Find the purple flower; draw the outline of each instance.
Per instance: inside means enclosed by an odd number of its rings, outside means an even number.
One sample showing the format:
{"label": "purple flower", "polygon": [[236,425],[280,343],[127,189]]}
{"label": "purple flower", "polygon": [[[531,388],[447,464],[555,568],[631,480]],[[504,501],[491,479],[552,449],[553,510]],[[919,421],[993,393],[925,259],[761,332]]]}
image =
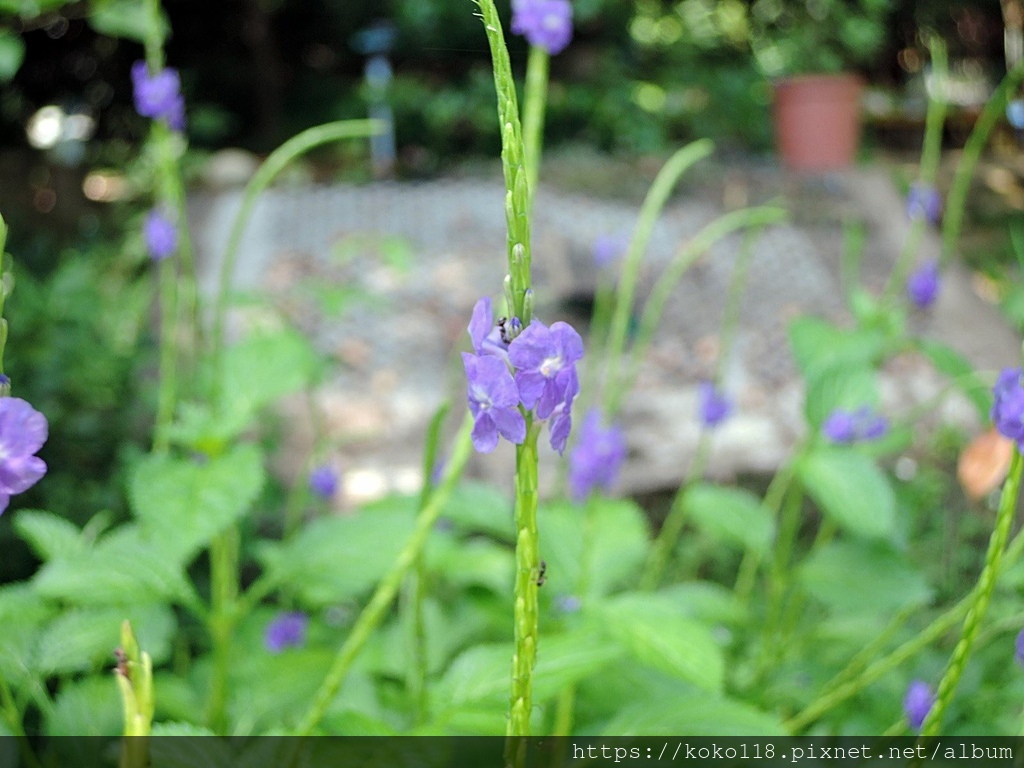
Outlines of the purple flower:
{"label": "purple flower", "polygon": [[174,68],[166,68],[151,76],[144,61],[138,61],[133,64],[131,72],[136,110],[141,116],[156,120],[164,120],[172,130],[181,131],[185,128],[184,100],[180,90],[180,76]]}
{"label": "purple flower", "polygon": [[1018,98],[1012,100],[1007,104],[1006,111],[1007,118],[1012,127],[1018,130],[1024,129],[1024,100]]}
{"label": "purple flower", "polygon": [[36,410],[25,400],[4,396],[0,401],[0,513],[7,509],[11,496],[26,491],[43,477],[47,470],[46,464],[34,454],[40,450],[48,436],[48,424],[44,415]]}
{"label": "purple flower", "polygon": [[512,0],[513,17],[512,22],[512,30],[515,34],[524,35],[530,44],[546,49],[550,55],[556,55],[567,47],[572,38],[572,7],[569,0]]}
{"label": "purple flower", "polygon": [[572,595],[565,595],[559,597],[556,601],[556,605],[559,611],[569,614],[578,612],[582,606],[582,602],[579,597]]}
{"label": "purple flower", "polygon": [[309,478],[309,486],[313,493],[325,499],[330,499],[334,497],[337,492],[339,485],[339,478],[337,472],[331,467],[327,465],[321,465],[311,472]]}
{"label": "purple flower", "polygon": [[593,257],[595,265],[599,270],[611,264],[621,256],[626,249],[628,244],[622,235],[612,234],[602,234],[595,239],[593,246]]}
{"label": "purple flower", "polygon": [[177,248],[177,231],[175,225],[159,209],[152,209],[146,216],[144,227],[144,237],[150,257],[155,261],[162,261],[174,253]]}
{"label": "purple flower", "polygon": [[551,415],[560,403],[570,407],[573,399],[580,389],[575,363],[583,357],[583,342],[579,334],[567,323],[555,321],[550,328],[535,320],[509,345],[509,360],[516,369],[515,380],[523,406],[528,410],[534,409],[538,418],[544,419]]}
{"label": "purple flower", "polygon": [[733,404],[726,394],[718,389],[712,382],[706,381],[699,384],[700,416],[701,420],[705,427],[710,428],[716,427],[728,417],[733,409]]}
{"label": "purple flower", "polygon": [[621,429],[614,425],[607,428],[603,427],[600,411],[595,408],[590,411],[584,421],[580,431],[579,440],[569,459],[569,487],[573,500],[579,502],[585,500],[593,489],[599,487],[609,491],[616,481],[620,469],[627,455],[627,447],[624,434]]}
{"label": "purple flower", "polygon": [[914,680],[909,684],[903,703],[904,713],[912,729],[919,730],[924,722],[935,701],[934,693],[928,684],[920,680]]}
{"label": "purple flower", "polygon": [[305,642],[308,623],[308,617],[300,612],[280,612],[267,626],[264,636],[264,644],[268,651],[275,654],[282,652],[286,647],[301,647]]}
{"label": "purple flower", "polygon": [[1019,448],[1024,449],[1024,389],[1021,385],[1022,372],[1020,368],[1013,369],[1007,368],[1002,371],[994,387],[994,401],[991,413],[992,420],[999,433],[1008,438],[1017,442]]}
{"label": "purple flower", "polygon": [[1015,659],[1018,664],[1024,666],[1024,629],[1016,636],[1015,647]]}
{"label": "purple flower", "polygon": [[936,224],[939,220],[942,210],[942,198],[936,187],[920,182],[915,182],[910,187],[907,199],[907,217],[912,220],[923,219],[932,224]]}
{"label": "purple flower", "polygon": [[484,297],[478,301],[474,307],[468,330],[475,352],[479,355],[496,355],[506,360],[509,344],[522,330],[521,321],[516,317],[509,319],[502,318],[497,324],[494,320],[490,297]]}
{"label": "purple flower", "polygon": [[497,446],[499,435],[518,445],[525,441],[526,427],[524,418],[518,407],[520,398],[514,381],[505,362],[500,358],[492,356],[479,356],[463,352],[463,358],[468,384],[468,397],[469,407],[475,421],[472,433],[472,441],[477,451],[484,453],[490,452]]}
{"label": "purple flower", "polygon": [[940,287],[940,277],[938,263],[930,259],[921,263],[917,268],[908,278],[906,284],[907,295],[916,306],[921,309],[926,309],[935,301]]}
{"label": "purple flower", "polygon": [[888,432],[888,421],[884,416],[874,413],[869,407],[865,406],[853,411],[842,409],[836,409],[830,413],[822,426],[822,432],[828,440],[837,444],[848,445],[858,441],[879,439]]}

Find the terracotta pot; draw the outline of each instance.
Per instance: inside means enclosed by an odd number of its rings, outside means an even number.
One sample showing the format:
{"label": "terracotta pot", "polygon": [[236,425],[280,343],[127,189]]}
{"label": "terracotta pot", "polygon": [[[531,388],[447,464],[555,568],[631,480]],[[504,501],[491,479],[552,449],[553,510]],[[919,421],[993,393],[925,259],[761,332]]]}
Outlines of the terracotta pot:
{"label": "terracotta pot", "polygon": [[823,171],[848,167],[855,160],[860,138],[860,106],[863,83],[858,76],[851,74],[801,76],[783,79],[776,82],[774,88],[774,115],[777,147],[785,166],[793,170],[808,171]]}

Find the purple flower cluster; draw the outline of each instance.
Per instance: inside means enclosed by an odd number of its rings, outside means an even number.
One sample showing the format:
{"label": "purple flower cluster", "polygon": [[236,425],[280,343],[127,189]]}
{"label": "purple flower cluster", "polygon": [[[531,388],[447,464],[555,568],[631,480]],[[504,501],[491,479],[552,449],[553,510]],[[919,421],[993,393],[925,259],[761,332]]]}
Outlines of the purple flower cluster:
{"label": "purple flower cluster", "polygon": [[316,468],[310,473],[309,480],[309,486],[311,491],[318,496],[324,499],[331,499],[336,495],[339,485],[339,478],[337,472],[331,467],[327,465],[321,465]]}
{"label": "purple flower cluster", "polygon": [[26,491],[43,477],[47,470],[46,464],[35,455],[42,447],[48,436],[48,423],[44,415],[36,410],[25,400],[4,396],[0,401],[0,513],[7,509],[11,496]]}
{"label": "purple flower cluster", "polygon": [[555,55],[566,49],[572,38],[572,7],[569,0],[512,0],[513,17],[512,22],[512,31],[516,34],[523,35],[531,45],[542,47],[551,55]]}
{"label": "purple flower cluster", "polygon": [[926,309],[934,303],[940,287],[940,278],[938,262],[930,259],[921,263],[917,268],[908,278],[906,284],[906,292],[912,303],[920,309]]}
{"label": "purple flower cluster", "polygon": [[575,363],[584,356],[581,336],[565,322],[556,322],[549,327],[535,320],[525,329],[517,318],[494,323],[490,299],[484,297],[475,305],[468,330],[476,354],[462,353],[468,384],[468,403],[475,422],[472,434],[473,446],[480,452],[490,452],[497,446],[499,435],[516,444],[522,443],[526,436],[525,417],[520,409],[533,410],[537,419],[549,419],[551,447],[562,454],[571,428],[571,406],[580,388]]}
{"label": "purple flower cluster", "polygon": [[1001,372],[994,387],[994,401],[991,413],[993,423],[1000,434],[1016,442],[1019,449],[1024,450],[1024,388],[1021,383],[1022,372],[1020,368],[1007,368]]}
{"label": "purple flower cluster", "polygon": [[145,61],[136,61],[132,67],[131,72],[136,110],[141,116],[156,120],[164,120],[172,130],[183,131],[185,127],[184,101],[180,88],[180,76],[174,68],[166,68],[151,76]]}
{"label": "purple flower cluster", "polygon": [[836,409],[832,411],[822,426],[822,432],[828,440],[836,444],[847,445],[860,441],[871,440],[883,437],[888,432],[888,420],[883,416],[872,411],[869,407],[865,406],[853,411],[842,409]]}
{"label": "purple flower cluster", "polygon": [[922,680],[914,680],[909,684],[903,703],[904,713],[912,729],[919,730],[922,726],[935,701],[935,696],[930,686]]}
{"label": "purple flower cluster", "polygon": [[582,424],[578,442],[569,459],[569,486],[572,499],[577,502],[585,500],[592,490],[599,487],[607,491],[615,484],[620,469],[627,455],[627,447],[624,433],[615,424],[604,428],[600,411],[595,408],[590,411]]}
{"label": "purple flower cluster", "polygon": [[267,626],[264,636],[264,644],[269,652],[276,654],[290,647],[302,647],[305,643],[308,624],[308,617],[300,612],[281,612]]}
{"label": "purple flower cluster", "polygon": [[177,230],[174,223],[159,209],[154,208],[147,214],[144,225],[144,237],[148,253],[153,261],[161,261],[172,255],[177,248],[178,242]]}
{"label": "purple flower cluster", "polygon": [[1018,664],[1024,666],[1024,629],[1016,635],[1015,646],[1015,659]]}
{"label": "purple flower cluster", "polygon": [[942,212],[942,199],[938,190],[933,186],[920,182],[915,182],[909,189],[907,200],[907,216],[912,220],[923,219],[932,224],[938,223]]}
{"label": "purple flower cluster", "polygon": [[619,234],[602,234],[595,239],[592,250],[594,264],[598,269],[602,269],[612,264],[624,253],[628,246],[627,238]]}
{"label": "purple flower cluster", "polygon": [[714,428],[723,422],[731,413],[733,409],[733,402],[724,392],[717,388],[713,382],[705,381],[699,385],[699,413],[702,424],[707,428]]}

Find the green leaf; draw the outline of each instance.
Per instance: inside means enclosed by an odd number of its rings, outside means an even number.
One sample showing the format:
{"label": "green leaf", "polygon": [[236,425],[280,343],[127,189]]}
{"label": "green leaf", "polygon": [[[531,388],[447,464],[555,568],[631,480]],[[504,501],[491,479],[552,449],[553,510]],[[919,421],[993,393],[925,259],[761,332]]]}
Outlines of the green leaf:
{"label": "green leaf", "polygon": [[71,522],[57,515],[48,512],[36,510],[21,510],[14,519],[14,526],[18,533],[41,559],[48,561],[57,558],[82,552],[85,547],[80,530]]}
{"label": "green leaf", "polygon": [[45,733],[50,736],[107,736],[121,732],[123,724],[118,688],[109,674],[99,677],[91,677],[67,683],[61,687],[53,708],[45,724]]}
{"label": "green leaf", "polygon": [[[581,628],[562,634],[544,635],[543,640],[543,653],[538,654],[534,675],[534,700],[538,703],[554,697],[567,686],[599,673],[624,655],[622,649],[594,629]],[[455,659],[436,688],[435,700],[447,709],[459,710],[470,706],[507,703],[510,669],[513,647],[510,643],[475,645]]]}
{"label": "green leaf", "polygon": [[689,581],[660,589],[657,594],[675,603],[682,615],[709,624],[738,625],[748,621],[748,608],[740,601],[732,590],[718,583],[706,581]]}
{"label": "green leaf", "polygon": [[8,82],[16,75],[23,61],[26,47],[20,37],[5,30],[0,29],[0,83]]}
{"label": "green leaf", "polygon": [[[588,591],[595,596],[605,595],[634,582],[645,560],[650,544],[650,535],[646,517],[633,501],[595,498],[591,500],[594,523],[591,536],[591,568]],[[585,515],[583,507],[565,502],[554,502],[541,505],[537,515],[542,533],[540,555],[547,563],[547,588],[557,594],[572,594],[576,593],[583,550]]]}
{"label": "green leaf", "polygon": [[95,547],[78,554],[49,562],[34,576],[33,585],[40,595],[81,605],[126,605],[159,602],[165,600],[188,601],[192,593],[180,561],[159,542],[149,540],[136,525],[124,525],[100,540]]}
{"label": "green leaf", "polygon": [[871,365],[879,360],[885,348],[885,335],[879,331],[871,329],[861,329],[849,330],[841,329],[822,319],[813,317],[800,317],[792,322],[789,329],[789,338],[798,367],[804,376],[808,377],[816,371],[823,370],[837,364],[854,365]]}
{"label": "green leaf", "polygon": [[592,610],[606,633],[620,642],[637,661],[712,692],[721,691],[724,680],[724,656],[707,625],[681,615],[673,599],[664,595],[630,593],[585,610],[589,614]]}
{"label": "green leaf", "polygon": [[138,463],[130,481],[129,491],[134,514],[141,522],[143,530],[173,556],[186,562],[211,542],[213,538],[243,517],[261,491],[265,479],[261,453],[258,447],[250,444],[234,446],[228,453],[212,458],[201,464],[194,460],[152,454]]}
{"label": "green leaf", "polygon": [[149,653],[157,664],[169,659],[176,622],[173,612],[163,604],[123,608],[79,609],[63,613],[46,627],[40,638],[35,665],[39,672],[45,676],[85,671],[105,663],[109,665],[113,657],[113,651],[120,643],[120,631],[123,620],[130,620],[141,649]]}
{"label": "green leaf", "polygon": [[850,411],[855,411],[862,407],[876,407],[879,400],[875,374],[871,369],[862,365],[848,365],[840,363],[823,368],[816,368],[808,377],[805,413],[808,422],[812,430],[817,432],[833,410],[840,408]]}
{"label": "green leaf", "polygon": [[43,626],[57,610],[42,600],[30,584],[19,583],[0,586],[0,627],[4,628],[0,635],[0,674],[17,688],[29,684],[34,677],[33,672],[39,637]]}
{"label": "green leaf", "polygon": [[428,542],[425,553],[425,560],[430,571],[443,575],[449,583],[459,587],[480,586],[489,589],[497,594],[511,596],[515,570],[514,553],[510,548],[485,539],[476,538],[463,542],[449,536],[433,535]]}
{"label": "green leaf", "polygon": [[486,533],[502,541],[514,542],[515,536],[512,499],[504,492],[492,485],[473,481],[463,481],[456,487],[440,515],[453,522],[457,530],[467,533]]}
{"label": "green leaf", "polygon": [[777,716],[760,711],[745,703],[727,698],[719,698],[701,695],[673,699],[669,702],[660,701],[636,702],[626,706],[602,726],[602,734],[612,736],[651,736],[669,734],[681,736],[788,736]]}
{"label": "green leaf", "polygon": [[[99,34],[133,40],[140,43],[145,43],[152,27],[152,18],[149,5],[143,0],[104,0],[93,4],[92,14],[88,17],[90,24]],[[160,12],[157,22],[156,34],[161,42],[167,37],[168,25],[164,15]]]}
{"label": "green leaf", "polygon": [[845,541],[831,544],[812,554],[800,569],[800,579],[806,592],[836,612],[859,613],[876,613],[889,616],[904,608],[928,605],[932,597],[932,591],[923,575],[909,563],[903,555],[882,542]]}
{"label": "green leaf", "polygon": [[772,519],[756,496],[742,489],[721,487],[706,483],[699,483],[692,486],[686,491],[683,501],[684,508],[688,517],[701,530],[716,538],[740,545],[749,550],[762,553],[767,550],[773,540],[774,524]]}
{"label": "green leaf", "polygon": [[298,391],[308,386],[315,370],[317,355],[306,338],[294,330],[280,330],[273,333],[252,335],[225,352],[224,375],[221,391],[223,395],[220,411],[233,420],[233,414],[242,413],[251,416],[284,395]]}
{"label": "green leaf", "polygon": [[291,590],[308,606],[327,606],[344,600],[358,597],[370,589],[391,567],[412,532],[415,515],[415,501],[408,497],[391,497],[375,504],[366,506],[351,516],[324,518],[313,521],[288,542],[263,544],[259,553],[268,575],[274,582]]}
{"label": "green leaf", "polygon": [[957,351],[943,343],[927,339],[921,339],[916,342],[918,347],[939,372],[948,377],[974,405],[983,424],[988,421],[992,405],[992,392],[989,386],[981,385],[976,376],[973,366]]}
{"label": "green leaf", "polygon": [[894,535],[896,507],[894,493],[886,476],[870,458],[852,449],[822,447],[815,450],[800,461],[798,471],[801,482],[822,511],[850,533],[872,538],[886,538]]}

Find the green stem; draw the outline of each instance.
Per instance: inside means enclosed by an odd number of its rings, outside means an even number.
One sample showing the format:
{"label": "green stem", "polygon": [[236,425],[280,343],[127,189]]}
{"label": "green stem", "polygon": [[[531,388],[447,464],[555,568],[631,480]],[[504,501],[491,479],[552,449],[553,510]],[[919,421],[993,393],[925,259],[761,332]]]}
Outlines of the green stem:
{"label": "green stem", "polygon": [[420,553],[405,581],[402,597],[402,612],[406,618],[408,637],[409,659],[406,677],[407,696],[412,705],[414,725],[421,725],[427,720],[428,708],[427,685],[428,665],[426,629],[423,608],[425,593],[425,571],[422,553]]}
{"label": "green stem", "polygon": [[211,345],[213,379],[210,383],[214,401],[220,397],[220,385],[223,375],[224,326],[231,284],[242,238],[258,197],[292,161],[315,148],[325,144],[345,139],[366,137],[382,132],[385,128],[379,120],[348,120],[329,123],[311,128],[288,140],[269,155],[243,191],[241,206],[233,221],[219,275],[216,295],[214,301],[214,312]]}
{"label": "green stem", "polygon": [[527,184],[530,194],[531,205],[537,187],[543,144],[543,129],[548,88],[549,66],[549,53],[543,47],[534,45],[530,49],[526,72],[522,126]]}
{"label": "green stem", "polygon": [[651,549],[639,587],[640,591],[652,591],[658,588],[667,566],[682,534],[686,513],[684,502],[688,490],[702,478],[710,458],[711,438],[711,430],[702,430],[688,477],[675,494],[668,514]]}
{"label": "green stem", "polygon": [[[616,360],[623,354],[626,326],[619,326],[628,319],[628,306],[632,306],[632,287],[624,289],[625,269],[619,287],[618,301],[612,323],[608,348],[606,352],[608,369],[607,380],[610,384],[608,399],[608,415],[610,419],[616,415],[639,370],[643,358],[657,328],[662,312],[676,285],[691,265],[719,240],[737,230],[749,227],[759,228],[782,220],[787,215],[784,209],[772,207],[758,207],[739,210],[727,213],[705,226],[676,253],[656,282],[642,312],[635,341],[629,355],[628,367],[622,376],[618,376]],[[636,229],[640,233],[642,220]],[[646,237],[642,242],[646,248]]]}
{"label": "green stem", "polygon": [[373,595],[357,619],[351,631],[336,656],[309,709],[301,720],[293,735],[310,736],[324,716],[348,675],[353,662],[385,616],[401,586],[403,580],[421,552],[441,510],[447,502],[468,460],[472,448],[471,433],[474,419],[467,413],[460,428],[452,453],[439,486],[428,502],[419,512],[413,532],[390,570],[380,581]]}
{"label": "green stem", "polygon": [[213,674],[207,708],[206,719],[211,729],[218,733],[225,733],[228,725],[227,714],[228,680],[232,654],[232,638],[237,617],[239,540],[237,530],[233,528],[218,535],[211,543],[210,551],[211,573],[211,613],[209,619],[209,627],[213,644]]}
{"label": "green stem", "polygon": [[957,686],[972,652],[973,646],[994,591],[1002,557],[1011,529],[1018,499],[1024,462],[1020,453],[1015,450],[1008,476],[1002,490],[995,525],[990,540],[985,562],[972,596],[971,603],[964,621],[959,639],[944,675],[938,686],[935,703],[922,726],[921,733],[922,738],[937,735],[942,725],[942,719],[955,693]]}
{"label": "green stem", "polygon": [[[15,701],[6,679],[0,676],[0,714],[11,732],[17,739],[23,759],[30,768],[42,768],[41,764],[34,752],[23,726],[21,713]],[[3,228],[2,219],[0,219],[0,256],[3,252],[3,245],[2,240]]]}
{"label": "green stem", "polygon": [[159,265],[161,316],[159,367],[159,379],[153,449],[154,453],[166,453],[169,447],[168,433],[173,419],[175,407],[177,355],[175,340],[176,333],[175,329],[177,285],[175,264],[172,259],[166,259]]}
{"label": "green stem", "polygon": [[944,266],[950,260],[957,245],[962,227],[970,185],[975,169],[993,128],[1004,115],[1008,98],[1024,81],[1024,59],[1021,59],[1005,76],[982,110],[964,146],[947,199],[946,212],[943,220],[941,262]]}
{"label": "green stem", "polygon": [[[619,360],[624,352],[631,313],[642,261],[657,219],[682,175],[697,162],[713,153],[714,145],[710,140],[703,139],[694,142],[675,152],[662,167],[649,190],[642,205],[637,223],[623,262],[616,295],[616,303],[609,331],[607,347],[602,356],[607,362],[606,381],[615,385]],[[610,406],[609,417],[613,416],[615,411]]]}
{"label": "green stem", "polygon": [[514,593],[514,643],[509,720],[506,735],[512,737],[530,735],[529,721],[532,710],[532,678],[536,655],[538,636],[538,598],[539,540],[537,524],[538,489],[538,465],[537,442],[541,425],[527,415],[527,435],[523,443],[517,447],[515,484],[516,574]]}

